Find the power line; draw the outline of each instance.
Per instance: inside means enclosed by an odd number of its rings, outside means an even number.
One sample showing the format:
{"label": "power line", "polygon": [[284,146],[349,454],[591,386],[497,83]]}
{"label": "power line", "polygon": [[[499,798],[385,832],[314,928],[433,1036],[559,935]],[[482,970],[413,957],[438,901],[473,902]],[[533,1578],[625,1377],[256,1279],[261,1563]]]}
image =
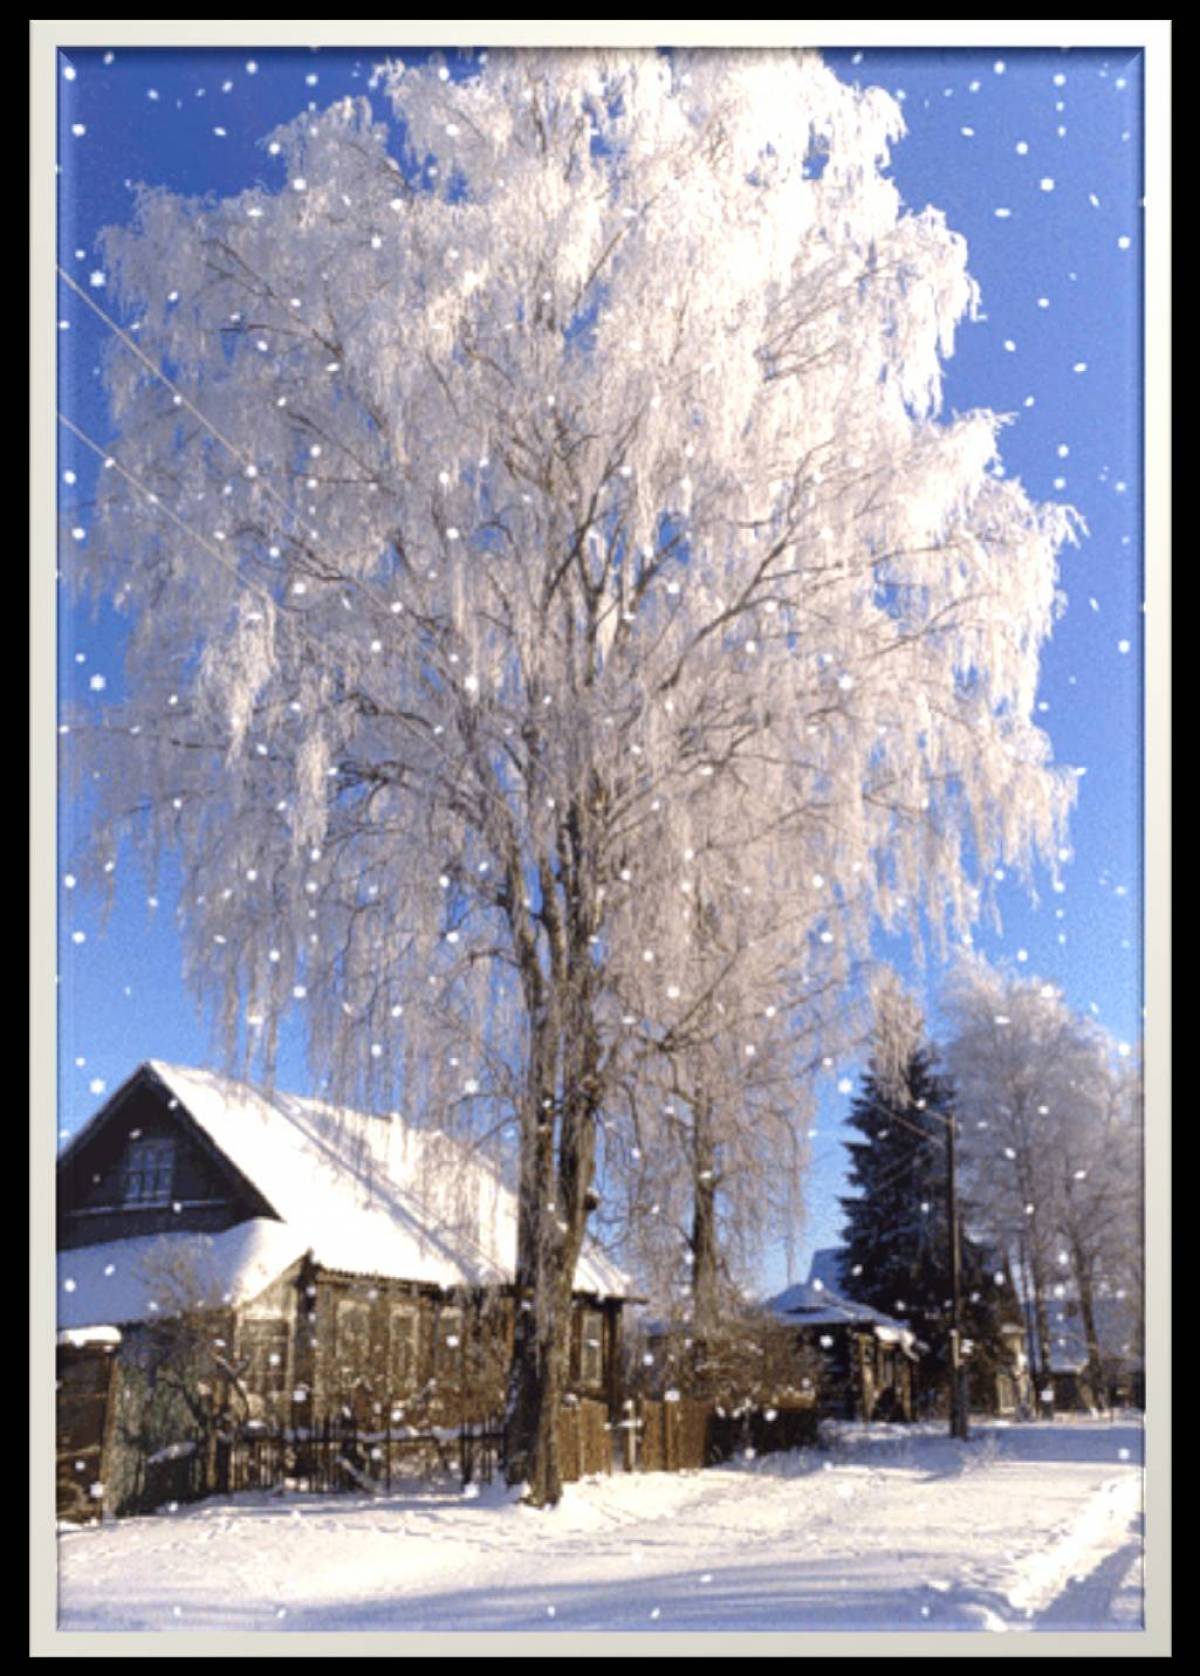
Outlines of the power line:
{"label": "power line", "polygon": [[[298,520],[297,511],[266,477],[260,477],[257,462],[232,441],[205,415],[164,371],[142,349],[133,339],[78,283],[60,264],[55,264],[58,275],[87,305],[118,339],[176,399],[236,460],[246,474],[261,484],[263,491],[282,508],[287,520]],[[358,588],[381,611],[392,617],[391,605],[377,596],[363,579],[340,577],[342,583]],[[311,531],[306,541],[313,539]],[[286,535],[286,530],[281,528],[280,533]]]}
{"label": "power line", "polygon": [[161,497],[149,489],[121,464],[109,451],[105,450],[59,410],[57,416],[60,423],[70,431],[110,469],[114,470],[148,500],[151,505],[160,510],[185,534],[194,540],[234,577],[240,586],[249,587],[275,609],[278,603],[269,592],[251,579],[244,577],[238,567],[207,540],[183,521],[162,501]]}

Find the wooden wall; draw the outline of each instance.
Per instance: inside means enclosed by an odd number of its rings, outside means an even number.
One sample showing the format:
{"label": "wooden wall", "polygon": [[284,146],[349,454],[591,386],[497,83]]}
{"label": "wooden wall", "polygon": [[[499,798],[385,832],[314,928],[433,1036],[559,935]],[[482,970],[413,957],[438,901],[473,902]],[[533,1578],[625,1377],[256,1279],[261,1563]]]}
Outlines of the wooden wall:
{"label": "wooden wall", "polygon": [[117,1390],[117,1346],[59,1346],[56,1359],[57,1396],[56,1409],[56,1499],[58,1519],[83,1522],[98,1519],[107,1504],[106,1483],[109,1445],[112,1431]]}
{"label": "wooden wall", "polygon": [[[58,1247],[64,1249],[165,1232],[218,1232],[248,1218],[273,1214],[269,1205],[212,1147],[179,1108],[172,1109],[162,1086],[148,1078],[136,1081],[89,1138],[59,1165],[57,1187]],[[174,1142],[169,1194],[165,1202],[153,1204],[130,1202],[126,1185],[131,1151],[138,1143],[157,1140]]]}

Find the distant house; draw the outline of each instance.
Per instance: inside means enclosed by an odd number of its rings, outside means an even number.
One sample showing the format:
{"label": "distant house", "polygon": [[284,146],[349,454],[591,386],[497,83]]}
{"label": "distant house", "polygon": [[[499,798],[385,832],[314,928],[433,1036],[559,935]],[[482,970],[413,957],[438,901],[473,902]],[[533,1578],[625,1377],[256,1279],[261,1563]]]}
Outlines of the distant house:
{"label": "distant house", "polygon": [[797,1345],[819,1353],[821,1370],[818,1397],[820,1411],[832,1417],[866,1419],[912,1419],[915,1410],[917,1365],[921,1348],[907,1324],[846,1296],[841,1289],[840,1251],[827,1249],[814,1253],[808,1281],[795,1284],[765,1302],[764,1308],[778,1324],[795,1332]]}
{"label": "distant house", "polygon": [[[337,1110],[316,1100],[263,1092],[204,1071],[152,1061],[142,1065],[67,1146],[58,1159],[58,1327],[69,1338],[59,1359],[78,1361],[90,1341],[95,1357],[115,1358],[124,1392],[167,1365],[188,1327],[208,1370],[199,1387],[215,1401],[239,1402],[246,1416],[272,1418],[343,1410],[363,1421],[384,1412],[446,1426],[499,1409],[513,1334],[517,1203],[493,1166],[463,1142],[389,1118]],[[624,1276],[589,1243],[577,1266],[571,1346],[570,1389],[615,1408],[620,1400],[622,1304],[629,1290]]]}
{"label": "distant house", "polygon": [[[1033,1399],[1026,1345],[1026,1332],[1016,1298],[992,1314],[994,1324],[990,1343],[977,1343],[964,1335],[964,1346],[972,1409],[1001,1416],[1012,1415]],[[841,1248],[824,1248],[813,1255],[808,1285],[824,1289],[826,1296],[837,1295],[842,1302],[852,1297],[858,1275],[847,1271],[845,1251]],[[927,1412],[932,1408],[940,1409],[946,1397],[941,1377],[929,1378],[930,1361],[929,1357],[912,1370],[912,1400],[915,1411]],[[1002,1266],[999,1256],[988,1256],[989,1269],[999,1273]]]}
{"label": "distant house", "polygon": [[[1099,1389],[1094,1389],[1089,1378],[1089,1350],[1078,1299],[1068,1286],[1058,1285],[1046,1302],[1050,1358],[1048,1381],[1043,1371],[1043,1389],[1051,1389],[1054,1408],[1064,1411],[1076,1411],[1113,1404],[1135,1406],[1144,1405],[1144,1364],[1132,1300],[1123,1290],[1101,1290],[1092,1302],[1100,1361]],[[1031,1302],[1027,1304],[1030,1335],[1036,1343],[1035,1311]]]}

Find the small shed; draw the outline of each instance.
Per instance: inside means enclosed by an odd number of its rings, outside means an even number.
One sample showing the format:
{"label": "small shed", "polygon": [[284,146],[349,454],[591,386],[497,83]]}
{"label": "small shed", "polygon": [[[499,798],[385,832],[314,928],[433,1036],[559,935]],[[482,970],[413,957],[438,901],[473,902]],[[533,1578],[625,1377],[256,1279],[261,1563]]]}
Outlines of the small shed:
{"label": "small shed", "polygon": [[[1051,1366],[1042,1373],[1043,1389],[1052,1390],[1054,1409],[1065,1412],[1082,1412],[1099,1406],[1141,1406],[1144,1402],[1144,1362],[1133,1299],[1122,1289],[1103,1288],[1092,1301],[1100,1368],[1089,1368],[1089,1349],[1079,1300],[1071,1288],[1061,1283],[1054,1288],[1046,1304]],[[1028,1303],[1031,1342],[1036,1343],[1035,1311]]]}
{"label": "small shed", "polygon": [[817,1276],[796,1284],[768,1300],[764,1307],[776,1322],[794,1331],[796,1344],[819,1353],[821,1371],[817,1404],[824,1416],[851,1419],[911,1420],[914,1412],[915,1370],[920,1352],[917,1339],[905,1323],[833,1291]]}

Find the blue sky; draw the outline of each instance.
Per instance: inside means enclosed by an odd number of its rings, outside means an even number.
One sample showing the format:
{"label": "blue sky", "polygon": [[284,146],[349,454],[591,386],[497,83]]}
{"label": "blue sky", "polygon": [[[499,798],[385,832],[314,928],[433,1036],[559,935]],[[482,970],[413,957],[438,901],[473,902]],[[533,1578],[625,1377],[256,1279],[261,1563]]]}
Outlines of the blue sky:
{"label": "blue sky", "polygon": [[[1143,567],[1141,470],[1142,60],[1127,50],[856,50],[852,45],[824,56],[843,79],[882,86],[901,100],[909,133],[893,152],[892,173],[909,207],[936,206],[968,241],[970,270],[982,289],[982,320],[964,326],[946,372],[945,413],[986,405],[1013,418],[1002,434],[1003,467],[1039,500],[1067,500],[1084,515],[1090,535],[1060,561],[1068,606],[1045,653],[1039,707],[1057,761],[1084,769],[1061,894],[1041,879],[1036,903],[1012,880],[998,881],[1003,933],[982,930],[975,942],[989,957],[1060,985],[1072,1005],[1130,1044],[1141,1036],[1141,720]],[[86,291],[108,307],[96,237],[104,226],[129,219],[133,185],[144,181],[191,194],[282,186],[283,166],[260,143],[277,124],[350,93],[361,94],[382,51],[86,49],[59,55],[59,261]],[[114,909],[108,919],[71,879],[71,858],[86,839],[82,806],[62,795],[59,840],[59,1128],[70,1133],[147,1056],[200,1064],[210,1059],[207,1032],[183,986],[169,866],[154,893],[125,857],[118,861]],[[58,408],[97,440],[111,434],[98,373],[106,327],[60,282]],[[60,699],[102,705],[121,693],[120,624],[111,616],[74,613],[60,602],[58,665]],[[850,1101],[836,1087],[856,1066],[834,1068],[813,1139],[810,1220],[799,1251],[837,1240],[843,1157],[838,1125]],[[97,462],[62,428],[57,479],[67,531],[85,520]],[[283,1084],[302,1090],[308,1082],[297,1035],[280,1071]],[[920,982],[936,1035],[938,971],[931,965]],[[765,1285],[786,1279],[779,1254],[764,1271]]]}

